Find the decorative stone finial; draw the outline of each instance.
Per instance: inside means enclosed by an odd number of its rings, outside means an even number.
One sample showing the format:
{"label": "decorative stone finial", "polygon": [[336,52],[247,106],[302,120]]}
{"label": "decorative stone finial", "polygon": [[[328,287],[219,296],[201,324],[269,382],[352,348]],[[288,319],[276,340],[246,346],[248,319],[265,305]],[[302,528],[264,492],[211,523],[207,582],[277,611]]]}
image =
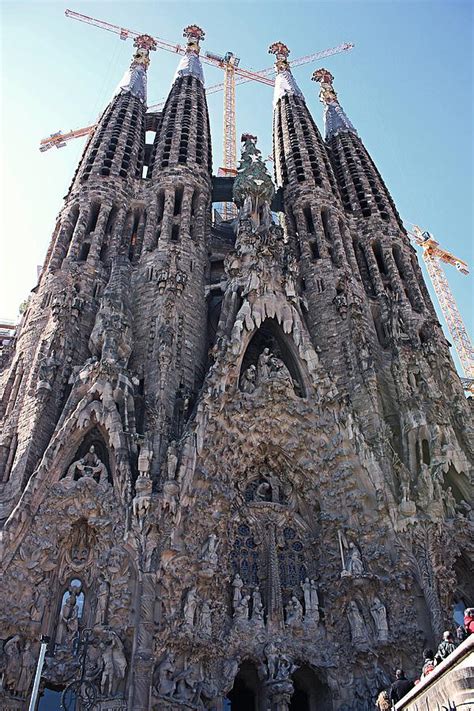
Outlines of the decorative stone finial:
{"label": "decorative stone finial", "polygon": [[334,102],[337,102],[337,94],[333,87],[334,76],[326,69],[320,68],[313,73],[312,80],[321,83],[321,88],[319,96],[321,102],[327,105]]}
{"label": "decorative stone finial", "polygon": [[288,47],[283,42],[276,42],[271,44],[268,51],[276,56],[275,66],[277,74],[275,81],[273,104],[275,108],[279,99],[286,95],[290,95],[297,96],[304,100],[303,95],[296,82],[291,72],[290,64],[288,58],[290,51]]}
{"label": "decorative stone finial", "polygon": [[203,40],[205,36],[205,32],[197,25],[190,25],[183,29],[183,35],[187,40],[187,46],[186,51],[195,54],[199,54],[200,50],[199,42]]}
{"label": "decorative stone finial", "polygon": [[199,80],[204,85],[204,77],[201,62],[199,57],[200,51],[200,47],[199,42],[204,39],[205,33],[201,28],[196,25],[188,25],[183,31],[183,36],[187,39],[186,52],[180,61],[172,83],[181,77],[188,76],[193,76]]}
{"label": "decorative stone finial", "polygon": [[142,66],[146,70],[150,64],[149,51],[155,51],[157,46],[156,42],[150,35],[140,35],[134,39],[134,46],[137,50],[132,59],[130,69],[133,69],[138,66]]}
{"label": "decorative stone finial", "polygon": [[276,62],[275,64],[277,71],[283,71],[289,69],[288,57],[290,52],[289,48],[285,44],[281,42],[276,42],[271,44],[268,50],[268,52],[276,56]]}

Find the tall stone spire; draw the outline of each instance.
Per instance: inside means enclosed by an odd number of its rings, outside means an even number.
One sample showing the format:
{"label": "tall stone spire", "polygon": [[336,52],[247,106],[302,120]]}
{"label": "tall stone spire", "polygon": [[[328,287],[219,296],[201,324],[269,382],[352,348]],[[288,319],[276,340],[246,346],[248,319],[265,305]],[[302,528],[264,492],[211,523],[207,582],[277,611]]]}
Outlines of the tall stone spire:
{"label": "tall stone spire", "polygon": [[333,75],[327,70],[322,68],[315,71],[312,76],[313,81],[317,81],[321,84],[320,95],[319,93],[320,100],[324,105],[324,112],[325,134],[326,140],[339,131],[350,131],[357,135],[357,132],[348,118],[340,104],[333,86]]}

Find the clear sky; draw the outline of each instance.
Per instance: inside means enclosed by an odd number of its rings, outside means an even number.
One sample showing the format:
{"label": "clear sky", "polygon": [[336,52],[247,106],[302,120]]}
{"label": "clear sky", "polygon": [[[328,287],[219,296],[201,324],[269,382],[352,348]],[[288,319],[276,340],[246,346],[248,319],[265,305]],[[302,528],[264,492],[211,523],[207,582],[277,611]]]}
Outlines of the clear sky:
{"label": "clear sky", "polygon": [[[182,28],[196,22],[207,32],[203,48],[218,53],[232,51],[241,58],[241,66],[258,70],[271,65],[274,58],[266,52],[270,43],[281,39],[291,48],[291,59],[347,41],[356,43],[354,51],[323,60],[334,76],[339,98],[379,168],[405,221],[417,223],[432,232],[444,247],[468,262],[474,272],[473,237],[473,2],[469,0],[413,1],[262,1],[169,2],[165,1],[55,2],[1,1],[1,133],[2,143],[0,317],[15,318],[19,305],[36,282],[36,266],[42,263],[56,218],[85,142],[80,138],[62,149],[39,153],[39,139],[59,129],[66,130],[92,124],[110,97],[132,55],[132,43],[120,41],[118,36],[64,17],[65,7],[175,42],[182,42]],[[252,82],[237,88],[237,131],[257,134],[263,155],[271,153],[272,89]],[[165,98],[178,60],[175,55],[160,51],[153,53],[149,77],[149,105]],[[473,327],[473,276],[466,277],[447,267],[449,281],[469,330]],[[299,67],[294,73],[317,123],[322,130],[322,108],[311,75],[318,64]],[[222,93],[209,96],[215,172],[222,161]],[[220,70],[205,66],[207,84],[221,82]]]}

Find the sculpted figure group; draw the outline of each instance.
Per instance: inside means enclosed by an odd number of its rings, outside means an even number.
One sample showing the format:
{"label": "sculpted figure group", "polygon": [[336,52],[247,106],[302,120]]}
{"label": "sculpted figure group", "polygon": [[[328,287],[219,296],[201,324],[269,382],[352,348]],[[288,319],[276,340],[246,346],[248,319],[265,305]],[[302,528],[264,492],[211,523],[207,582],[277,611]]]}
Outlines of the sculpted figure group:
{"label": "sculpted figure group", "polygon": [[282,360],[271,353],[269,348],[265,347],[259,356],[257,366],[253,364],[248,367],[243,373],[241,377],[240,387],[242,391],[248,394],[253,394],[258,387],[265,383],[272,382],[280,382],[294,389],[294,382],[287,367]]}

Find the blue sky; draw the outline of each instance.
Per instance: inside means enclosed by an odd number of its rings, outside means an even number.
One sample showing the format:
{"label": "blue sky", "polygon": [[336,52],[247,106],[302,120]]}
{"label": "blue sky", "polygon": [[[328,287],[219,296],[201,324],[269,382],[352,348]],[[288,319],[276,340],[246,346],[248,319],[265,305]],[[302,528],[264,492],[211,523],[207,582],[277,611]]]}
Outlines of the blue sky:
{"label": "blue sky", "polygon": [[[81,138],[64,148],[39,154],[39,139],[59,129],[78,128],[93,122],[109,99],[130,59],[133,46],[114,35],[64,17],[65,7],[179,43],[184,25],[197,22],[207,33],[203,48],[216,53],[234,52],[246,68],[261,69],[273,64],[267,49],[274,40],[282,40],[291,48],[291,59],[350,40],[356,44],[354,51],[323,60],[335,77],[335,86],[342,104],[383,175],[403,218],[431,230],[443,246],[468,262],[473,270],[473,2],[344,1],[226,2],[124,2],[5,2],[0,2],[1,30],[2,244],[0,275],[0,316],[14,318],[19,304],[35,284],[36,266],[42,263],[57,214],[85,142]],[[237,131],[257,134],[263,155],[271,153],[272,89],[251,83],[237,88]],[[161,51],[153,53],[149,77],[149,104],[166,97],[178,57]],[[473,277],[464,277],[448,266],[447,276],[469,330],[473,328]],[[322,109],[311,75],[318,64],[295,68],[295,75],[318,125],[322,128]],[[222,93],[209,96],[215,172],[222,161]],[[221,80],[220,70],[205,66],[206,82],[211,85]]]}

